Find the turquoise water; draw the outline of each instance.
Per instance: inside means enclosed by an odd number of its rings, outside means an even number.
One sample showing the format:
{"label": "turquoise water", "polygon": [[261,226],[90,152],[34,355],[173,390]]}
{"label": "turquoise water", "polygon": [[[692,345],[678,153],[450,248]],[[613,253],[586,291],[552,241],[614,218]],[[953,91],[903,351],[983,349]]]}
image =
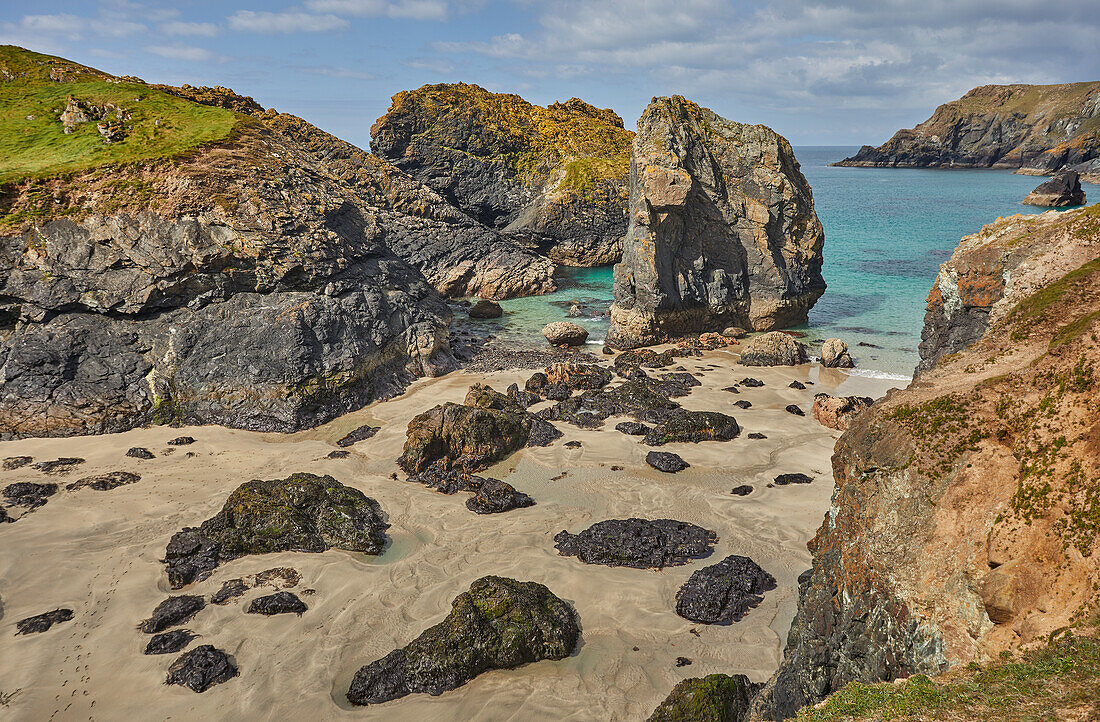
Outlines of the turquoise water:
{"label": "turquoise water", "polygon": [[[856,147],[799,147],[794,150],[813,191],[817,212],[825,229],[824,276],[829,288],[810,313],[806,341],[815,346],[830,335],[845,339],[864,374],[909,377],[918,360],[917,350],[927,294],[941,263],[948,258],[961,237],[1002,216],[1045,210],[1019,203],[1043,179],[990,170],[953,170],[834,168],[827,165],[855,153]],[[611,269],[562,269],[557,293],[501,302],[506,312],[504,319],[486,323],[502,340],[524,345],[541,342],[539,331],[548,322],[566,319],[571,304],[578,303],[582,316],[571,319],[590,330],[590,343],[602,344],[608,325],[607,309],[611,301]],[[1100,193],[1100,186],[1086,185],[1086,194],[1095,199]]]}

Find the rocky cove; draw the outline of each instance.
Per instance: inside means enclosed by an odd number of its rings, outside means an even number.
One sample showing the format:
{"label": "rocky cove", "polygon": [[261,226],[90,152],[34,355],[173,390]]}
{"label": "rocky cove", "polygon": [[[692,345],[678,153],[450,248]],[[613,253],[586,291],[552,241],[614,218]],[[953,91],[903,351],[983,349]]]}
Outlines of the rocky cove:
{"label": "rocky cove", "polygon": [[[964,238],[929,285],[918,378],[908,385],[847,370],[874,350],[784,329],[811,321],[829,255],[809,185],[788,142],[766,127],[734,123],[679,96],[654,98],[632,135],[617,116],[576,99],[543,107],[460,83],[400,93],[375,127],[373,155],[226,89],[154,86],[5,47],[6,79],[93,94],[123,84],[130,106],[66,100],[58,133],[92,132],[75,110],[117,113],[105,144],[126,143],[150,99],[187,112],[227,112],[234,132],[182,156],[11,181],[4,188],[0,418],[4,418],[0,579],[0,700],[19,714],[171,716],[184,707],[203,717],[255,716],[257,700],[305,717],[481,718],[784,719],[856,684],[937,673],[1038,643],[1086,615],[1097,579],[1092,409],[1098,228],[1095,208],[1004,218]],[[591,265],[617,259],[607,335],[577,350],[495,338],[492,305],[474,311],[465,297],[501,300],[503,319],[568,278],[554,264]],[[563,320],[604,313],[607,286],[586,300],[563,286],[553,307]]]}

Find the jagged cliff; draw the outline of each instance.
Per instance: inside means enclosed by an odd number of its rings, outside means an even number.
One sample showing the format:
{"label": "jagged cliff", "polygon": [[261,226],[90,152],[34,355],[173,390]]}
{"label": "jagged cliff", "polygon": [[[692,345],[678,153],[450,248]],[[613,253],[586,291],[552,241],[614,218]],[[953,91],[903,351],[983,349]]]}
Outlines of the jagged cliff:
{"label": "jagged cliff", "polygon": [[[966,238],[945,266],[930,298],[925,339],[951,339],[928,359],[936,359],[907,389],[888,394],[839,439],[833,459],[836,489],[830,511],[811,544],[813,570],[801,578],[800,600],[781,668],[755,703],[757,716],[784,719],[853,681],[881,681],[991,660],[1003,650],[1043,643],[1052,632],[1082,618],[1100,599],[1100,442],[1097,395],[1100,384],[1100,205],[1079,210],[1003,219]],[[986,311],[972,312],[959,307],[955,287]]]}
{"label": "jagged cliff", "polygon": [[110,432],[155,422],[215,423],[261,430],[291,430],[322,422],[399,388],[415,375],[437,373],[454,367],[448,348],[449,309],[426,275],[444,292],[503,296],[551,289],[553,265],[464,216],[435,193],[391,166],[293,117],[262,109],[253,101],[223,89],[158,88],[134,78],[116,78],[55,58],[7,46],[0,49],[0,94],[9,109],[0,125],[0,141],[18,150],[0,159],[0,433],[2,437]]}
{"label": "jagged cliff", "polygon": [[1054,85],[989,85],[975,88],[959,99],[939,106],[930,118],[912,129],[901,130],[879,148],[865,146],[854,156],[835,164],[843,166],[908,167],[976,167],[1011,168],[1025,174],[1046,175],[1063,168],[1072,168],[1087,178],[1100,178],[1100,81]]}
{"label": "jagged cliff", "polygon": [[425,86],[393,96],[390,110],[371,127],[371,150],[434,189],[479,222],[529,240],[559,263],[584,266],[606,265],[619,260],[626,223],[627,176],[632,135],[613,111],[594,107],[576,98],[542,108],[512,94],[494,94],[476,85],[460,83]]}
{"label": "jagged cliff", "polygon": [[809,310],[826,288],[821,272],[824,235],[813,205],[811,190],[787,141],[767,127],[732,122],[679,96],[654,98],[639,120],[633,147],[630,182],[630,219],[622,262],[615,266],[610,344],[623,348],[658,342],[672,336],[739,325],[761,331],[804,323]]}

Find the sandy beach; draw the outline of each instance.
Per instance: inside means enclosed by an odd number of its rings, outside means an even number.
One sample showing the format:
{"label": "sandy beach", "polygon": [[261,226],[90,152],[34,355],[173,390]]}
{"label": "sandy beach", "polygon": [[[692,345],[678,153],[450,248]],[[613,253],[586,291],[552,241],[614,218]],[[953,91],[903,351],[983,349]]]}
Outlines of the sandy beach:
{"label": "sandy beach", "polygon": [[[662,474],[643,463],[650,446],[614,430],[615,417],[594,431],[556,423],[565,436],[548,447],[524,449],[483,474],[505,480],[537,500],[536,506],[493,515],[477,515],[465,508],[466,493],[451,496],[393,477],[410,417],[446,400],[460,402],[471,384],[484,381],[501,391],[532,372],[456,373],[416,382],[403,395],[298,434],[262,434],[215,427],[149,428],[107,436],[13,441],[0,444],[0,457],[82,457],[87,461],[64,476],[48,476],[29,467],[0,472],[0,487],[19,481],[55,481],[63,488],[43,507],[0,529],[0,718],[17,720],[134,719],[570,719],[644,719],[680,679],[715,673],[743,673],[760,682],[776,670],[795,609],[797,576],[810,565],[806,545],[828,508],[833,488],[829,459],[838,433],[820,426],[809,414],[815,392],[879,397],[902,382],[858,377],[813,365],[752,369],[736,364],[736,355],[722,350],[677,361],[690,372],[702,372],[701,385],[679,401],[687,409],[724,411],[736,417],[744,432],[735,441],[666,445],[692,465],[676,475]],[[242,613],[249,599],[272,590],[257,589],[224,606],[210,605],[184,626],[235,657],[241,676],[201,694],[163,683],[173,655],[143,655],[148,637],[135,627],[171,592],[161,560],[171,534],[215,515],[233,489],[249,479],[279,479],[297,470],[330,475],[376,499],[388,516],[390,542],[380,557],[336,551],[246,557],[219,567],[211,577],[180,592],[209,595],[228,579],[276,567],[292,567],[302,574],[295,590],[310,607],[303,615],[264,617]],[[582,644],[571,658],[487,673],[441,696],[416,695],[369,708],[353,708],[343,696],[356,669],[407,643],[448,613],[451,600],[487,573],[540,582],[576,607],[582,626]],[[632,517],[680,519],[717,531],[719,542],[710,558],[658,571],[588,565],[557,554],[551,537],[564,528],[575,533],[600,520]],[[731,554],[748,555],[777,579],[778,587],[741,621],[727,627],[695,624],[674,614],[675,592],[693,571]],[[73,608],[75,618],[38,635],[16,636],[16,620],[59,607]],[[76,479],[118,470],[140,473],[141,481],[109,491],[63,489]],[[347,459],[327,459],[340,436],[365,423],[382,426],[377,436],[354,445]],[[791,471],[812,475],[813,484],[766,488],[775,475]],[[748,375],[766,383],[736,395],[721,390]],[[124,456],[134,446],[146,447],[157,456],[147,461]],[[165,442],[180,435],[194,436],[196,443],[173,450]],[[741,483],[756,489],[744,498],[729,492]],[[794,402],[808,414],[798,418],[783,409]],[[791,380],[814,382],[804,390],[787,388]],[[752,402],[750,410],[732,406],[742,398]],[[747,432],[763,432],[768,439],[750,440]],[[690,666],[674,666],[680,656],[692,659]]]}

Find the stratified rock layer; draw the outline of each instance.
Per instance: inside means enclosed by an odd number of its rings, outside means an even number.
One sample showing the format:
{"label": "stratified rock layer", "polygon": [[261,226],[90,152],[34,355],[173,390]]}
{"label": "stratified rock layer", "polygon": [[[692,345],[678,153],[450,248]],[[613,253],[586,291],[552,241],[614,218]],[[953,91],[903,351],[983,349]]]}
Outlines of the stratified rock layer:
{"label": "stratified rock layer", "polygon": [[761,715],[782,720],[852,681],[885,681],[996,658],[1002,651],[1043,643],[1094,605],[1100,577],[1100,527],[1096,523],[1100,493],[1100,430],[1095,411],[1100,375],[1100,206],[1082,210],[1004,219],[967,238],[941,272],[934,294],[947,282],[982,301],[981,325],[941,294],[938,306],[954,312],[928,314],[925,338],[971,339],[936,358],[913,384],[873,404],[839,440],[832,460],[836,489],[831,510],[810,545],[813,571],[800,578],[800,601],[780,669],[756,704]]}
{"label": "stratified rock layer", "polygon": [[627,184],[632,133],[624,129],[622,119],[609,109],[598,109],[576,98],[544,108],[531,104],[516,95],[492,93],[476,85],[460,83],[425,86],[393,96],[390,110],[371,128],[371,149],[443,196],[481,223],[531,240],[555,261],[574,266],[605,265],[619,261],[626,222]]}
{"label": "stratified rock layer", "polygon": [[615,267],[614,296],[609,344],[623,349],[653,343],[675,336],[734,326],[768,330],[800,323],[825,288],[821,273],[824,236],[813,206],[811,191],[787,141],[766,126],[735,123],[678,96],[653,99],[638,122],[631,165],[630,217],[622,262]]}
{"label": "stratified rock layer", "polygon": [[453,601],[451,613],[440,623],[426,630],[408,645],[358,670],[347,693],[348,700],[355,705],[377,704],[415,693],[439,694],[463,685],[483,672],[494,669],[509,669],[537,661],[562,659],[573,653],[580,636],[579,620],[573,608],[540,584],[487,575],[476,581]]}
{"label": "stratified rock layer", "polygon": [[989,85],[975,88],[959,99],[939,106],[931,117],[913,129],[901,130],[879,148],[865,146],[854,156],[836,164],[844,166],[909,167],[986,167],[1019,169],[1021,173],[1040,175],[1052,173],[1063,168],[1071,168],[1083,174],[1100,174],[1100,81],[1057,85]]}

